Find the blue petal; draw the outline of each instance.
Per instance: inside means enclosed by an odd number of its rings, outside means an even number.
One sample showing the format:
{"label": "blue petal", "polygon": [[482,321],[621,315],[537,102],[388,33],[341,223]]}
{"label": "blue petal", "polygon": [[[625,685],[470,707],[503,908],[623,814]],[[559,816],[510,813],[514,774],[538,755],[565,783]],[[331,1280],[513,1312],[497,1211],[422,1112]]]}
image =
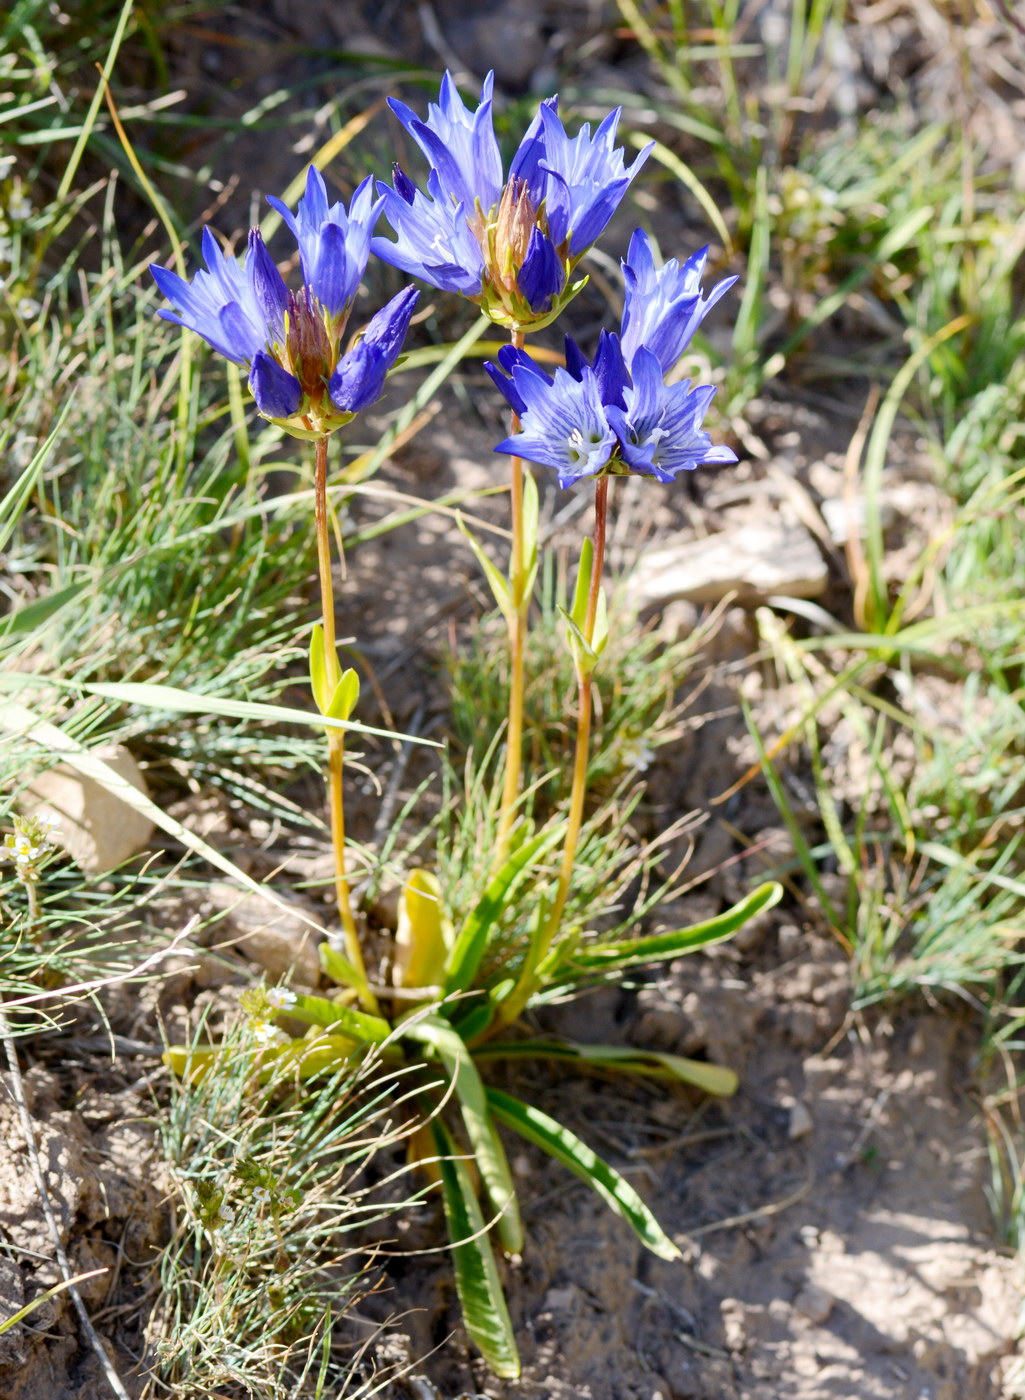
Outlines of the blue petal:
{"label": "blue petal", "polygon": [[[409,205],[413,204],[416,191],[416,187],[412,181],[402,170],[397,163],[393,163],[392,169],[394,185],[394,191]],[[378,188],[386,189],[385,185]]]}
{"label": "blue petal", "polygon": [[415,288],[407,287],[393,297],[369,322],[364,335],[364,342],[377,347],[388,368],[398,356],[408,330],[409,324],[420,294]]}
{"label": "blue petal", "polygon": [[276,419],[289,418],[298,412],[302,399],[302,391],[299,382],[269,355],[261,351],[254,357],[249,379],[249,385],[260,413],[266,417]]}
{"label": "blue petal", "polygon": [[257,352],[263,349],[264,342],[250,322],[238,302],[230,302],[219,311],[217,319],[220,333],[226,348],[221,352],[238,363],[250,363]]}
{"label": "blue petal", "polygon": [[517,276],[517,287],[535,314],[547,312],[565,285],[565,272],[562,262],[550,240],[535,226],[531,232],[526,256]]}
{"label": "blue petal", "polygon": [[624,407],[624,392],[630,383],[630,379],[621,349],[619,336],[603,329],[599,337],[599,343],[593,366],[603,404]]}
{"label": "blue petal", "polygon": [[388,366],[386,359],[379,347],[362,340],[342,358],[329,382],[328,391],[332,402],[339,411],[355,413],[372,403],[378,398],[382,390]]}
{"label": "blue petal", "polygon": [[[526,406],[513,381],[493,362],[487,361],[483,367],[495,385],[506,399],[516,414],[522,416],[526,411]],[[499,447],[494,450],[503,450]]]}
{"label": "blue petal", "polygon": [[582,379],[582,372],[585,367],[589,366],[589,362],[583,352],[574,340],[567,334],[564,339],[564,352],[567,371],[578,381]]}
{"label": "blue petal", "polygon": [[280,342],[284,336],[284,318],[289,302],[288,290],[257,229],[251,229],[245,268],[257,304],[270,332],[270,339]]}
{"label": "blue petal", "polygon": [[347,309],[357,290],[360,272],[354,267],[348,255],[346,231],[337,223],[327,222],[322,225],[316,243],[316,261],[308,280],[314,294],[329,316],[339,316]]}
{"label": "blue petal", "polygon": [[406,288],[395,296],[371,319],[362,338],[341,360],[329,382],[328,389],[331,400],[341,412],[359,412],[379,397],[388,371],[401,349],[419,293],[413,288]]}

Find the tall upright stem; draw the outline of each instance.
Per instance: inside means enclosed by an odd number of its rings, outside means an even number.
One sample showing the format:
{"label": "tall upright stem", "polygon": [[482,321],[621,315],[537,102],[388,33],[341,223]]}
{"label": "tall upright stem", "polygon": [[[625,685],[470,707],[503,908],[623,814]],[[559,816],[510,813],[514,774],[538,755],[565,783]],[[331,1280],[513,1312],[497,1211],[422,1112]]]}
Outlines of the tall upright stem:
{"label": "tall upright stem", "polygon": [[[569,811],[558,885],[554,902],[537,942],[524,965],[516,987],[502,1004],[491,1030],[509,1024],[518,1017],[535,989],[538,969],[543,962],[559,929],[570,889],[582,824],[586,791],[593,702],[591,676],[578,665],[578,715]],[[599,603],[605,550],[609,477],[601,477],[596,481],[592,565],[583,635],[589,645],[593,642]]]}
{"label": "tall upright stem", "polygon": [[[365,966],[353,912],[346,866],[343,776],[345,741],[345,731],[331,726],[327,729],[328,751],[328,794],[335,876],[336,903],[343,931],[346,956],[359,978],[358,995],[366,1010],[377,1011],[376,999],[367,985]],[[332,680],[337,679],[338,671],[330,531],[327,503],[328,438],[322,435],[316,442],[315,493],[315,518],[325,655]]]}
{"label": "tall upright stem", "polygon": [[[578,716],[569,815],[556,898],[547,921],[538,961],[542,959],[560,925],[570,887],[582,824],[586,792],[593,700],[591,674],[578,667]],[[603,475],[596,482],[592,569],[589,585],[587,610],[583,632],[589,646],[593,641],[600,593],[605,551],[609,478]]]}
{"label": "tall upright stem", "polygon": [[[530,599],[525,586],[523,461],[515,455],[511,459],[510,497],[511,509],[511,537],[510,578],[514,609],[507,620],[510,653],[509,694],[505,775],[499,817],[496,865],[503,863],[507,854],[521,782],[524,710],[524,643]],[[510,333],[510,342],[516,348],[523,348],[524,332],[517,330]],[[511,415],[511,431],[514,435],[520,428],[520,417],[514,410]]]}

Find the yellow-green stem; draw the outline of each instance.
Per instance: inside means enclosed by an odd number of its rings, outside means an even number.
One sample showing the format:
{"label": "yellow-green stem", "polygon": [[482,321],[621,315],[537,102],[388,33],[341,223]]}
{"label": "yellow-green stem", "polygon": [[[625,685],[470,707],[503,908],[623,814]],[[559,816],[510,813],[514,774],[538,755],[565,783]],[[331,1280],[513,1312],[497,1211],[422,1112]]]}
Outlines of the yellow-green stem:
{"label": "yellow-green stem", "polygon": [[[352,907],[346,865],[343,778],[345,731],[333,727],[328,729],[328,795],[335,874],[336,903],[343,931],[346,957],[360,978],[359,997],[365,1009],[373,1013],[377,1010],[376,1000],[366,983],[366,972]],[[328,439],[325,435],[316,441],[315,490],[315,519],[325,656],[332,677],[337,667],[337,655],[330,533],[327,498]]]}
{"label": "yellow-green stem", "polygon": [[[524,672],[524,643],[530,599],[526,591],[523,528],[523,465],[521,457],[512,456],[511,461],[510,496],[511,522],[510,582],[512,586],[513,610],[507,620],[510,652],[509,697],[505,774],[499,817],[496,857],[496,866],[500,866],[506,858],[521,785],[525,681]],[[519,349],[523,347],[525,337],[523,331],[512,331],[510,344]],[[519,415],[513,410],[511,417],[511,432],[515,434],[520,428]]]}
{"label": "yellow-green stem", "polygon": [[[591,676],[578,668],[578,713],[570,804],[559,879],[555,899],[538,943],[522,973],[518,985],[504,1003],[494,1029],[517,1018],[536,986],[538,969],[544,961],[560,925],[570,889],[582,825],[586,793],[593,701]],[[604,560],[609,478],[602,476],[596,482],[592,566],[583,634],[589,646],[593,640],[599,602]]]}

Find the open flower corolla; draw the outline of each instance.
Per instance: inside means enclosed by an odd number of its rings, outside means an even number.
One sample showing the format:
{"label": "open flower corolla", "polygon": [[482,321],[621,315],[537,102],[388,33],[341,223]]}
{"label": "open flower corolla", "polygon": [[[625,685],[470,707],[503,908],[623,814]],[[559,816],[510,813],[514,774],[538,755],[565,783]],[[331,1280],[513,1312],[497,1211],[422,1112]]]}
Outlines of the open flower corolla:
{"label": "open flower corolla", "polygon": [[473,111],[465,106],[449,73],[444,74],[437,103],[429,104],[426,120],[395,98],[390,106],[431,164],[424,191],[396,164],[393,186],[379,185],[385,215],[397,236],[394,241],[378,236],[372,240],[372,251],[385,261],[442,289],[462,294],[480,304],[494,322],[514,330],[537,329],[551,321],[586,280],[572,280],[575,266],[604,230],[649,151],[645,148],[628,168],[615,141],[620,111],[611,112],[592,135],[589,123],[570,138],[557,113],[557,97],[543,102],[526,132],[505,175],[492,119],[493,73],[485,79],[479,104]]}
{"label": "open flower corolla", "polygon": [[399,292],[376,314],[346,352],[342,347],[347,323],[369,257],[372,229],[384,201],[375,198],[370,177],[355,190],[347,211],[342,203],[329,204],[324,179],[312,165],[295,214],[278,198],[268,200],[282,216],[298,247],[304,285],[296,292],[287,287],[257,228],[250,231],[246,253],[241,260],[222,250],[210,229],[204,229],[202,248],[205,265],[190,282],[158,264],[150,268],[159,287],[171,305],[158,313],[165,319],[193,330],[227,359],[249,370],[249,385],[259,412],[297,437],[316,438],[337,429],[379,396],[387,372],[399,354],[419,294],[411,287]]}
{"label": "open flower corolla", "polygon": [[519,429],[495,448],[555,468],[560,486],[566,487],[588,476],[639,474],[667,483],[700,465],[729,463],[738,460],[731,448],[713,444],[702,422],[715,391],[712,385],[693,386],[689,379],[667,384],[665,377],[688,344],[702,318],[736,279],[726,279],[702,299],[699,284],[706,250],[679,266],[675,260],[656,271],[646,236],[639,230],[631,242],[631,257],[623,266],[628,291],[621,335],[603,330],[592,361],[570,337],[566,337],[565,366],[549,375],[523,349],[506,345],[486,368],[520,419]]}

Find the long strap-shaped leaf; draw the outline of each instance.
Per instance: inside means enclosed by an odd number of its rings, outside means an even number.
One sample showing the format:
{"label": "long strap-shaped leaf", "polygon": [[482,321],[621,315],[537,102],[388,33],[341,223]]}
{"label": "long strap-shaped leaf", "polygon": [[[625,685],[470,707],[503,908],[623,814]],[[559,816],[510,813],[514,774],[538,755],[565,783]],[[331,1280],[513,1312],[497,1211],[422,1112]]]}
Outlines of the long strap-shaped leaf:
{"label": "long strap-shaped leaf", "polygon": [[576,950],[566,971],[603,972],[674,958],[700,947],[727,939],[753,917],[778,903],[783,893],[782,886],[775,882],[768,882],[761,885],[736,905],[711,919],[683,928],[637,939],[607,944],[593,944]]}
{"label": "long strap-shaped leaf", "polygon": [[450,1239],[456,1285],[467,1332],[493,1371],[500,1377],[514,1379],[520,1376],[520,1361],[506,1302],[483,1216],[466,1162],[457,1156],[457,1147],[443,1122],[436,1115],[430,1123],[439,1160],[443,1202]]}
{"label": "long strap-shaped leaf", "polygon": [[402,1035],[433,1047],[453,1080],[467,1133],[488,1197],[498,1216],[496,1227],[501,1242],[509,1252],[520,1253],[523,1246],[523,1229],[515,1190],[505,1150],[489,1111],[485,1089],[467,1047],[457,1032],[439,1017],[420,1014],[401,1026]]}
{"label": "long strap-shaped leaf", "polygon": [[485,1044],[474,1051],[475,1059],[496,1058],[537,1058],[589,1064],[619,1072],[679,1081],[695,1086],[707,1093],[727,1097],[737,1092],[738,1080],[734,1071],[726,1067],[665,1052],[652,1051],[630,1046],[592,1045],[550,1040],[524,1040],[514,1042]]}
{"label": "long strap-shaped leaf", "polygon": [[617,1172],[595,1154],[591,1148],[568,1129],[544,1113],[496,1089],[488,1088],[488,1101],[495,1116],[554,1157],[595,1190],[619,1216],[631,1226],[643,1244],[656,1255],[668,1261],[681,1258],[680,1250],[664,1232],[651,1212],[630,1184]]}
{"label": "long strap-shaped leaf", "polygon": [[530,871],[533,860],[558,840],[562,828],[558,827],[538,834],[515,850],[488,885],[481,899],[471,912],[459,933],[448,958],[445,987],[448,992],[465,990],[471,983],[487,945],[489,932],[518,886]]}
{"label": "long strap-shaped leaf", "polygon": [[368,1014],[319,996],[299,994],[287,1008],[287,1015],[304,1023],[332,1029],[359,1042],[381,1044],[391,1033],[391,1025],[381,1017]]}

